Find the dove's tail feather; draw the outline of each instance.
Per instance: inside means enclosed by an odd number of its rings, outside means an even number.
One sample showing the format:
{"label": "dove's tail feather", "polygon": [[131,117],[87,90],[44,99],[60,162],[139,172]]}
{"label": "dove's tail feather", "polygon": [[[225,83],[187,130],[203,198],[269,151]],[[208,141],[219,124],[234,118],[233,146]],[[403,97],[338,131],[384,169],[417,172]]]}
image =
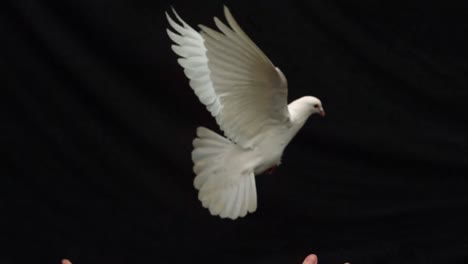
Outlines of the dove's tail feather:
{"label": "dove's tail feather", "polygon": [[255,177],[252,169],[248,169],[250,161],[247,152],[227,139],[212,131],[200,126],[197,130],[197,137],[193,142],[194,149],[192,153],[192,159],[194,163],[194,171],[197,175],[194,180],[194,187],[200,191],[198,197],[206,209],[207,207],[212,215],[218,215],[223,218],[228,218],[235,219],[239,217],[243,217],[249,212],[255,212],[257,205],[257,196],[255,182]]}

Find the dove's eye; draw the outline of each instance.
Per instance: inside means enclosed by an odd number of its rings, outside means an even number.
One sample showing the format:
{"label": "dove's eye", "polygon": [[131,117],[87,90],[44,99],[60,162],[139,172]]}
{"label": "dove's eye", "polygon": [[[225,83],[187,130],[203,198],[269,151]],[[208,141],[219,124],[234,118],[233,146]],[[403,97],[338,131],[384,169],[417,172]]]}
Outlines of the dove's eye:
{"label": "dove's eye", "polygon": [[314,108],[318,108],[320,106],[318,104],[314,104],[313,106]]}

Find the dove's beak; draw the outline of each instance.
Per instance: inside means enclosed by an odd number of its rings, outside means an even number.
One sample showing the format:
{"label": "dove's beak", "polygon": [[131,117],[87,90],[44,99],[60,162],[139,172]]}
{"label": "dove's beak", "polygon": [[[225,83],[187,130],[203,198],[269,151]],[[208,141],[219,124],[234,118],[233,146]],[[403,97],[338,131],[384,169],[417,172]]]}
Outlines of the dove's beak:
{"label": "dove's beak", "polygon": [[321,109],[319,114],[320,114],[321,117],[324,117],[326,115],[324,110],[322,109]]}

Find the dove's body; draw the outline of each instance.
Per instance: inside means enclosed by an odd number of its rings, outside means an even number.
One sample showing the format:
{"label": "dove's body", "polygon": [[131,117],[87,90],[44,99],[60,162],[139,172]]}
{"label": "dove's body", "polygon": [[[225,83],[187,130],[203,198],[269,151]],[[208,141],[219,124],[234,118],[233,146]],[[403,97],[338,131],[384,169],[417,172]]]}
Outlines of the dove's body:
{"label": "dove's body", "polygon": [[236,219],[256,210],[257,202],[255,175],[280,164],[283,151],[311,114],[317,113],[324,114],[320,100],[307,95],[287,105],[287,80],[281,71],[273,65],[270,61],[242,30],[225,6],[225,14],[231,29],[215,18],[215,22],[221,33],[200,25],[203,31],[199,33],[193,29],[176,14],[181,26],[175,22],[166,14],[169,22],[178,34],[168,30],[169,37],[178,45],[172,45],[173,51],[182,57],[179,62],[190,81],[190,85],[200,100],[216,119],[226,138],[204,127],[197,128],[197,137],[193,142],[194,148],[192,155],[196,177],[194,181],[195,188],[199,190],[199,198],[212,214]]}
{"label": "dove's body", "polygon": [[255,137],[258,146],[254,149],[255,157],[260,161],[256,164],[254,172],[258,175],[262,173],[268,169],[272,167],[278,166],[281,164],[281,160],[284,150],[289,143],[294,137],[300,129],[305,124],[297,120],[291,119],[285,124],[280,125],[271,127],[263,133]]}

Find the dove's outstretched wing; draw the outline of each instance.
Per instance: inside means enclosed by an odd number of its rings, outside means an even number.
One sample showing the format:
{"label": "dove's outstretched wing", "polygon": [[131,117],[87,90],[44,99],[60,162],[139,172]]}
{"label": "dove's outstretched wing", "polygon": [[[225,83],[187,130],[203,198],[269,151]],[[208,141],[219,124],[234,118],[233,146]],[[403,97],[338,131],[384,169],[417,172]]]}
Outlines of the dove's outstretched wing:
{"label": "dove's outstretched wing", "polygon": [[180,24],[176,23],[166,12],[169,23],[178,34],[168,29],[168,35],[177,45],[172,46],[173,50],[181,57],[178,61],[183,68],[186,75],[190,80],[190,85],[200,100],[216,119],[218,124],[228,138],[244,147],[250,147],[256,143],[251,141],[267,126],[279,124],[289,120],[289,112],[287,106],[287,83],[286,79],[279,69],[275,67],[268,58],[243,31],[233,17],[228,8],[224,6],[224,12],[230,28],[222,23],[218,18],[214,18],[218,31],[209,28],[201,25],[201,33],[197,32],[186,23],[174,12]]}

